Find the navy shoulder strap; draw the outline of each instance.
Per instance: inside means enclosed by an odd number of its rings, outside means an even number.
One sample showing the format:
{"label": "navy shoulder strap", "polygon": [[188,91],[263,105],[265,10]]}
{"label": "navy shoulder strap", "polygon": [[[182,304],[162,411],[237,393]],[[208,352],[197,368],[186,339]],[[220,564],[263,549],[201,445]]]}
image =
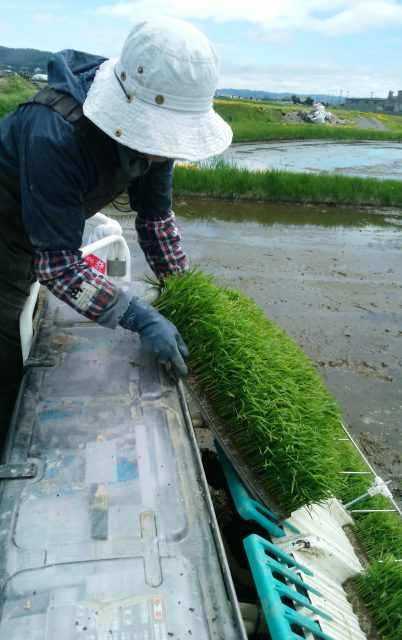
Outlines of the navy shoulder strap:
{"label": "navy shoulder strap", "polygon": [[20,105],[33,104],[38,104],[48,106],[59,114],[63,119],[72,124],[90,151],[92,157],[97,167],[98,171],[102,172],[108,162],[106,150],[102,142],[102,138],[105,134],[99,129],[89,120],[84,116],[82,107],[74,97],[47,86]]}
{"label": "navy shoulder strap", "polygon": [[47,86],[29,98],[24,104],[34,103],[48,106],[54,110],[66,120],[71,123],[74,124],[84,117],[82,107],[72,96],[61,92]]}

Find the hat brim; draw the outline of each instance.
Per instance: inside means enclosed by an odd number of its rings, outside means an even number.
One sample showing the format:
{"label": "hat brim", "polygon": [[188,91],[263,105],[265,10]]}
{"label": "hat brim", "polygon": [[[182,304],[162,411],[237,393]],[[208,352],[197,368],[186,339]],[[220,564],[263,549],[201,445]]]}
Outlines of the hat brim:
{"label": "hat brim", "polygon": [[232,140],[232,129],[212,108],[206,113],[194,113],[176,110],[148,103],[134,96],[130,103],[117,79],[114,70],[116,59],[104,61],[98,71],[83,106],[84,115],[103,131],[121,144],[144,153],[170,158],[193,161],[202,160],[221,153],[229,146]]}

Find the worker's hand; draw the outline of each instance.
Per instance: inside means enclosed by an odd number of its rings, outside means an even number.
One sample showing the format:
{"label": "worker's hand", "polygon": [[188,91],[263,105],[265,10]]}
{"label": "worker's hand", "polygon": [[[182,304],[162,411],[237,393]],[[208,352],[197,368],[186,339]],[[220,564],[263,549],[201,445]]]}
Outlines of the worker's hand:
{"label": "worker's hand", "polygon": [[143,346],[163,364],[172,366],[181,375],[187,375],[188,371],[183,358],[189,355],[188,349],[176,327],[147,302],[137,297],[133,297],[129,306],[119,323],[122,327],[139,333]]}

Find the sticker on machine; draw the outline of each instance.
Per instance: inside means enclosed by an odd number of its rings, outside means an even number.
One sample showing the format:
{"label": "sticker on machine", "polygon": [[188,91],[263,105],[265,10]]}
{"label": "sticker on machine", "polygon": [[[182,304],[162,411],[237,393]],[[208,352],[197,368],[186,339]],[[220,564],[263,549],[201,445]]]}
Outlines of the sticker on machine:
{"label": "sticker on machine", "polygon": [[164,596],[145,596],[143,597],[109,601],[82,601],[75,604],[69,603],[51,606],[48,610],[45,640],[53,640],[57,637],[62,640],[73,638],[81,640],[132,640],[169,640],[166,616],[166,608]]}
{"label": "sticker on machine", "polygon": [[97,436],[96,440],[86,443],[85,460],[85,484],[91,484],[125,482],[136,480],[139,474],[138,469],[138,465],[137,438],[136,433],[138,426],[136,425],[134,429],[117,438],[107,439],[100,435]]}

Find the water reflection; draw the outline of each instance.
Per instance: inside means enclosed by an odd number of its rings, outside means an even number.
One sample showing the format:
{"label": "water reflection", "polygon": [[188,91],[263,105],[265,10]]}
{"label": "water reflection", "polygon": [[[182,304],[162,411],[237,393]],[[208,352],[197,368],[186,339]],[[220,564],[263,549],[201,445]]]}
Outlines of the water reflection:
{"label": "water reflection", "polygon": [[402,149],[401,144],[396,142],[339,141],[321,141],[310,140],[306,141],[255,143],[251,144],[234,144],[222,156],[240,166],[253,170],[276,169],[295,172],[338,174],[363,177],[374,177],[382,179],[402,179]]}
{"label": "water reflection", "polygon": [[232,201],[209,198],[184,198],[176,201],[173,205],[177,215],[191,221],[200,220],[212,223],[216,220],[238,224],[248,224],[252,223],[265,226],[276,226],[280,225],[361,228],[371,227],[376,228],[393,228],[402,226],[402,214],[397,210],[383,210],[317,205],[307,205],[258,202],[243,200]]}

